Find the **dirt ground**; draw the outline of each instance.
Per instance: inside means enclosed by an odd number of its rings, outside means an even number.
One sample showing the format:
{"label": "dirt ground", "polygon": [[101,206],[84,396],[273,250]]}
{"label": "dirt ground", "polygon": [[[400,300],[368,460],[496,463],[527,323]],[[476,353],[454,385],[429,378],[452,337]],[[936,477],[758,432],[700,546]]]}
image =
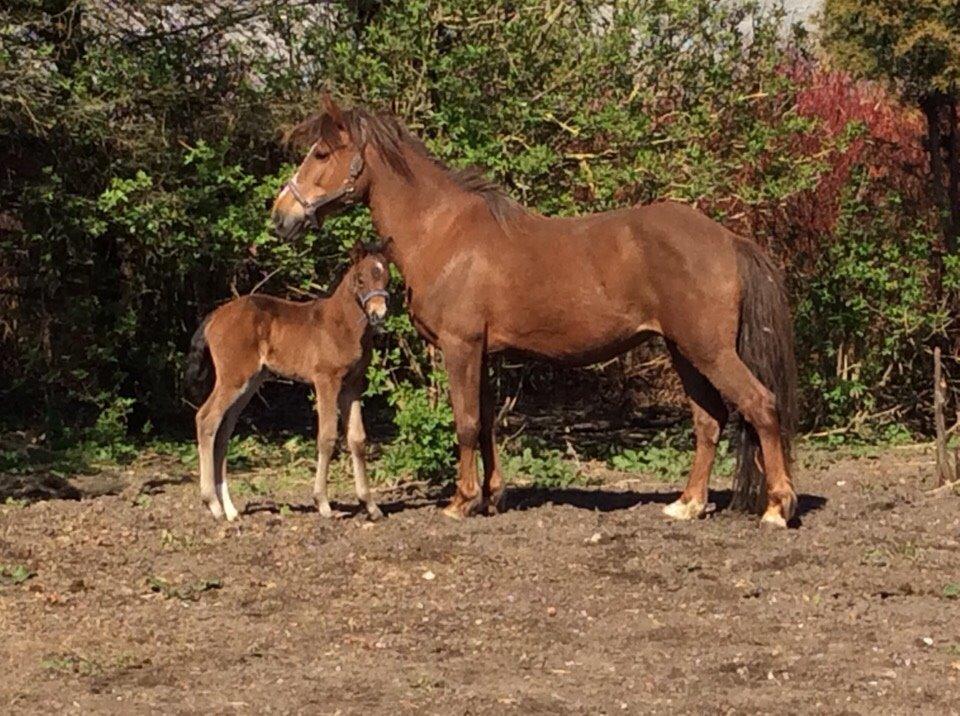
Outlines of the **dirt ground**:
{"label": "dirt ground", "polygon": [[[323,522],[308,505],[309,487],[253,504],[237,526],[217,524],[200,508],[196,484],[182,465],[140,466],[141,491],[0,508],[0,712],[223,713],[707,713],[794,712],[851,713],[960,713],[960,496],[928,495],[931,452],[913,447],[801,470],[801,527],[782,532],[760,529],[755,520],[722,509],[726,492],[714,492],[719,509],[710,519],[684,524],[668,522],[659,509],[676,494],[664,484],[624,483],[622,475],[601,488],[514,489],[506,514],[454,524],[436,510],[436,496],[409,489],[380,494],[388,518],[375,525],[356,515]],[[80,492],[112,492],[93,481]]]}

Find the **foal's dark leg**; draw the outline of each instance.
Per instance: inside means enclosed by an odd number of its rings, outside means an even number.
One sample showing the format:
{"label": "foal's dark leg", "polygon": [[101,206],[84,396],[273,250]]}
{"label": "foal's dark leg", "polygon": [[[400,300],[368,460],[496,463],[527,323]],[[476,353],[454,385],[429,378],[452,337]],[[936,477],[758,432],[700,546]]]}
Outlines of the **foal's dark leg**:
{"label": "foal's dark leg", "polygon": [[482,341],[471,342],[452,340],[440,346],[443,352],[448,373],[459,451],[457,490],[449,505],[443,510],[446,515],[459,519],[471,515],[480,504],[476,456],[480,433],[480,389],[483,355]]}
{"label": "foal's dark leg", "polygon": [[240,415],[262,383],[262,377],[258,374],[249,380],[247,384],[231,406],[226,411],[216,436],[214,447],[215,487],[217,496],[228,521],[237,519],[238,513],[231,500],[226,478],[228,444]]}
{"label": "foal's dark leg", "polygon": [[224,415],[232,402],[228,397],[228,392],[218,379],[211,394],[196,413],[196,420],[201,498],[216,519],[223,517],[223,511],[216,490],[215,443]]}
{"label": "foal's dark leg", "polygon": [[484,471],[483,490],[483,500],[485,507],[489,514],[495,514],[499,511],[504,493],[504,488],[498,452],[496,444],[496,408],[495,397],[492,384],[487,371],[487,361],[484,359],[481,371],[480,447]]}
{"label": "foal's dark leg", "polygon": [[682,356],[672,342],[667,342],[671,356],[691,405],[695,437],[695,456],[687,483],[679,499],[664,508],[664,514],[677,519],[694,519],[702,515],[706,507],[708,495],[708,484],[714,461],[718,442],[728,418],[728,411],[719,392],[687,359]]}

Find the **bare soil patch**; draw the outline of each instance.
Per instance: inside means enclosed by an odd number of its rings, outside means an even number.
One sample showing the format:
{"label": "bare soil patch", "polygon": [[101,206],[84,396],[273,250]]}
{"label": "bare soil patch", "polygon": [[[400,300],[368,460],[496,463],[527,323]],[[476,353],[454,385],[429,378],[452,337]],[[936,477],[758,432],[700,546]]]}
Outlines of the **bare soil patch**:
{"label": "bare soil patch", "polygon": [[925,495],[921,478],[932,473],[931,449],[892,449],[873,459],[849,459],[800,471],[802,527],[783,532],[760,529],[755,520],[721,509],[699,523],[669,523],[659,510],[676,493],[666,485],[644,482],[558,490],[514,489],[509,512],[454,524],[436,510],[436,495],[403,490],[381,496],[388,518],[374,525],[357,516],[323,522],[309,504],[309,487],[254,500],[238,526],[217,524],[200,505],[197,485],[182,466],[151,463],[139,468],[137,489],[82,500],[54,499],[0,510],[0,711],[372,713],[725,713],[729,712],[948,713],[960,710],[960,497]]}

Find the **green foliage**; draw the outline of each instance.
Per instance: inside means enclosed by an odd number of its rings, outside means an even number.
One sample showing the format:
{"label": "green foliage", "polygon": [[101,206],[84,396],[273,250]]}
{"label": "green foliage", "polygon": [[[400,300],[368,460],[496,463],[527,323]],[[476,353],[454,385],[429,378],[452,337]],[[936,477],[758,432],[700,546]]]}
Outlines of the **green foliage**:
{"label": "green foliage", "polygon": [[[647,476],[670,483],[679,482],[687,476],[692,465],[693,454],[689,439],[681,437],[676,433],[662,431],[642,447],[625,449],[610,456],[607,462],[610,468],[624,472]],[[732,473],[734,459],[727,440],[721,440],[718,446],[713,475],[724,476]]]}
{"label": "green foliage", "polygon": [[808,277],[796,308],[798,341],[805,348],[801,363],[805,403],[816,411],[824,424],[835,425],[888,408],[890,403],[913,404],[915,386],[924,384],[929,372],[929,337],[944,334],[950,318],[945,307],[932,304],[928,287],[930,248],[933,242],[928,228],[920,218],[904,216],[898,196],[890,193],[875,199],[863,196],[868,179],[861,174],[854,179],[842,202],[835,240],[825,245]]}
{"label": "green foliage", "polygon": [[825,0],[821,22],[824,44],[842,67],[872,78],[887,80],[908,97],[921,98],[935,91],[953,94],[960,81],[960,6],[953,0],[923,0],[919,2],[903,2],[899,0]]}
{"label": "green foliage", "polygon": [[64,675],[95,676],[103,672],[101,665],[92,660],[73,654],[52,654],[42,658],[40,664],[44,670]]}
{"label": "green foliage", "polygon": [[528,481],[536,486],[546,488],[564,487],[576,481],[578,476],[576,466],[559,451],[546,447],[542,442],[532,439],[525,439],[518,447],[518,451],[507,451],[502,458],[502,467],[508,479]]}
{"label": "green foliage", "polygon": [[18,585],[25,582],[36,574],[21,564],[0,564],[0,585]]}
{"label": "green foliage", "polygon": [[381,461],[376,465],[375,474],[379,479],[394,479],[398,477],[416,475],[428,478],[438,478],[453,465],[455,437],[452,411],[447,394],[446,373],[435,367],[426,377],[428,382],[423,386],[415,386],[408,379],[392,385],[386,399],[396,411],[394,419],[397,430],[397,437],[384,451]]}
{"label": "green foliage", "polygon": [[[345,99],[396,112],[444,162],[480,165],[520,200],[546,213],[573,214],[666,197],[700,204],[722,220],[730,213],[767,215],[823,177],[830,147],[795,151],[820,134],[815,120],[798,113],[788,65],[806,51],[801,39],[783,36],[781,9],[697,0],[589,0],[585,2],[436,0],[376,4],[255,2],[242,14],[195,0],[177,4],[181,24],[175,27],[148,3],[117,14],[112,3],[10,3],[0,11],[0,144],[8,181],[0,185],[3,220],[14,219],[23,230],[0,232],[0,419],[41,424],[51,444],[76,443],[83,459],[129,459],[131,438],[148,422],[162,430],[190,420],[178,390],[184,349],[201,316],[232,295],[253,289],[295,296],[327,289],[342,266],[346,247],[373,234],[367,211],[349,211],[294,243],[273,236],[265,209],[298,159],[282,153],[279,130],[315,106],[318,90],[328,83]],[[885,408],[899,379],[905,394],[918,386],[923,331],[937,330],[944,318],[920,299],[922,224],[889,224],[895,206],[875,217],[877,206],[856,207],[852,186],[843,224],[815,276],[797,276],[799,342],[809,404],[820,423],[841,424],[860,412]],[[371,393],[384,393],[395,414],[397,440],[386,448],[379,475],[440,474],[452,466],[454,435],[442,368],[399,310],[391,316],[369,375]],[[621,459],[663,472],[676,462],[665,447],[660,457],[642,450]],[[233,441],[229,458],[241,467],[259,460],[255,446]],[[944,282],[960,283],[957,258],[948,256]],[[855,370],[830,371],[840,353]],[[867,299],[851,298],[851,284],[866,292]],[[552,475],[549,466],[523,468]],[[303,445],[289,459],[306,459]]]}

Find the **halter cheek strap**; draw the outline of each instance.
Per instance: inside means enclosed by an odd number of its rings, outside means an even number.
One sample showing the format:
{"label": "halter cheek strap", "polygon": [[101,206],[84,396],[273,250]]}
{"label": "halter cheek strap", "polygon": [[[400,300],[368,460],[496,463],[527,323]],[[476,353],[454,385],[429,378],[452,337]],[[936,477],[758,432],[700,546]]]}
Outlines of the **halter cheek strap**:
{"label": "halter cheek strap", "polygon": [[288,181],[285,186],[302,208],[307,219],[311,226],[318,229],[319,223],[316,217],[317,211],[324,206],[338,201],[345,206],[353,203],[357,200],[355,193],[355,182],[364,168],[363,147],[351,161],[348,176],[341,187],[335,191],[324,194],[312,200],[308,200],[302,195],[293,178]]}

